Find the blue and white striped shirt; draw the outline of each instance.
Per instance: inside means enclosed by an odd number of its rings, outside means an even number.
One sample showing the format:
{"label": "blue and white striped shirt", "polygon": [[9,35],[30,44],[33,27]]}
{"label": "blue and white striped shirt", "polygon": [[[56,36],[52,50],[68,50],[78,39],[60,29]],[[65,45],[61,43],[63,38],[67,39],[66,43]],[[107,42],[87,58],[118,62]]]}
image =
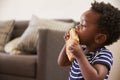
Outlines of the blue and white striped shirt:
{"label": "blue and white striped shirt", "polygon": [[[108,76],[112,65],[113,63],[113,58],[112,54],[109,50],[104,47],[102,47],[98,49],[97,48],[96,52],[91,52],[88,54],[86,54],[86,56],[88,60],[91,65],[97,64],[101,64],[106,66],[108,69],[109,70],[104,80],[108,80]],[[69,76],[70,74],[69,80],[84,80],[84,79],[80,70],[80,68],[78,64],[76,58],[72,63],[72,65],[70,69],[70,73]]]}

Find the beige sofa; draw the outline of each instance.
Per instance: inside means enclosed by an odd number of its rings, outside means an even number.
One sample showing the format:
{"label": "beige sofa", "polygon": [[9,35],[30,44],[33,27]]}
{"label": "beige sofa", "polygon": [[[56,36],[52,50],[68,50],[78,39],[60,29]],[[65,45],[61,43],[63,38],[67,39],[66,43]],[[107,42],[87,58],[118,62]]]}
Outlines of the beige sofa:
{"label": "beige sofa", "polygon": [[119,40],[113,44],[109,46],[106,47],[111,50],[113,54],[113,65],[110,73],[109,80],[120,80],[120,40]]}
{"label": "beige sofa", "polygon": [[[70,68],[63,68],[59,66],[58,67],[57,60],[58,56],[61,49],[64,44],[63,36],[65,32],[64,31],[54,30],[45,30],[41,29],[38,34],[39,34],[39,36],[37,46],[36,53],[32,54],[32,53],[28,55],[11,55],[8,53],[4,52],[0,52],[0,80],[67,80],[68,78],[68,69]],[[23,21],[15,21],[15,26],[12,33],[11,40],[15,39],[17,37],[21,36],[25,30],[28,26],[29,21],[25,20],[26,21],[22,20]],[[60,21],[69,23],[73,22],[73,20],[58,20]]]}

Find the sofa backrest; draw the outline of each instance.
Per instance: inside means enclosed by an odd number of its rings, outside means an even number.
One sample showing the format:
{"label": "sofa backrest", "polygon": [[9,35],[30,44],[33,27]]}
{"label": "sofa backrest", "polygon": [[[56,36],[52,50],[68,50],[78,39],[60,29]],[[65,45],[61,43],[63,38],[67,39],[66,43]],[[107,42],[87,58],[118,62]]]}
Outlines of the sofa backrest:
{"label": "sofa backrest", "polygon": [[[17,21],[16,19],[15,24],[11,38],[11,39],[21,36],[25,30],[29,25],[30,20],[19,20]],[[75,21],[71,19],[53,19],[56,20],[66,22],[70,23]]]}
{"label": "sofa backrest", "polygon": [[22,20],[20,21],[15,21],[15,25],[12,33],[11,39],[21,36],[22,34],[28,26],[29,25],[29,21],[27,20]]}

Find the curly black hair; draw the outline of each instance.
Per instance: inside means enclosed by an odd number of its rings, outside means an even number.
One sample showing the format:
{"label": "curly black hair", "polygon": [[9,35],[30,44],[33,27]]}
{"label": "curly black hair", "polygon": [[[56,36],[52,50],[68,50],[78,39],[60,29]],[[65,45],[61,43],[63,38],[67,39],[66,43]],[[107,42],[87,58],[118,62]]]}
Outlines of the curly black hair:
{"label": "curly black hair", "polygon": [[120,10],[117,8],[116,8],[109,3],[99,2],[93,1],[95,2],[91,4],[91,9],[98,13],[100,13],[100,18],[98,22],[98,27],[102,33],[108,34],[107,35],[107,39],[105,43],[104,44],[104,45],[108,45],[112,44],[112,43],[117,41],[120,37]]}

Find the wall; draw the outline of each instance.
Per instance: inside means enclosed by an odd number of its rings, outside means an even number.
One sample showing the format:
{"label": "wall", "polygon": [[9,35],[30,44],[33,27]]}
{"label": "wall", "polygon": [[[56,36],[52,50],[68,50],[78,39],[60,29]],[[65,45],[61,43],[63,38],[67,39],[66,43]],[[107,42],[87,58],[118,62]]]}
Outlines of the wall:
{"label": "wall", "polygon": [[[71,18],[75,20],[79,20],[80,16],[85,10],[89,9],[90,5],[90,3],[94,0],[0,0],[0,20],[3,19],[9,19],[13,18],[18,20],[21,19],[30,19],[33,14],[39,16],[41,18]],[[119,7],[118,0],[114,1],[116,0],[104,0],[105,2],[109,2],[113,4],[118,7]],[[99,0],[97,1],[101,1],[103,0]]]}

